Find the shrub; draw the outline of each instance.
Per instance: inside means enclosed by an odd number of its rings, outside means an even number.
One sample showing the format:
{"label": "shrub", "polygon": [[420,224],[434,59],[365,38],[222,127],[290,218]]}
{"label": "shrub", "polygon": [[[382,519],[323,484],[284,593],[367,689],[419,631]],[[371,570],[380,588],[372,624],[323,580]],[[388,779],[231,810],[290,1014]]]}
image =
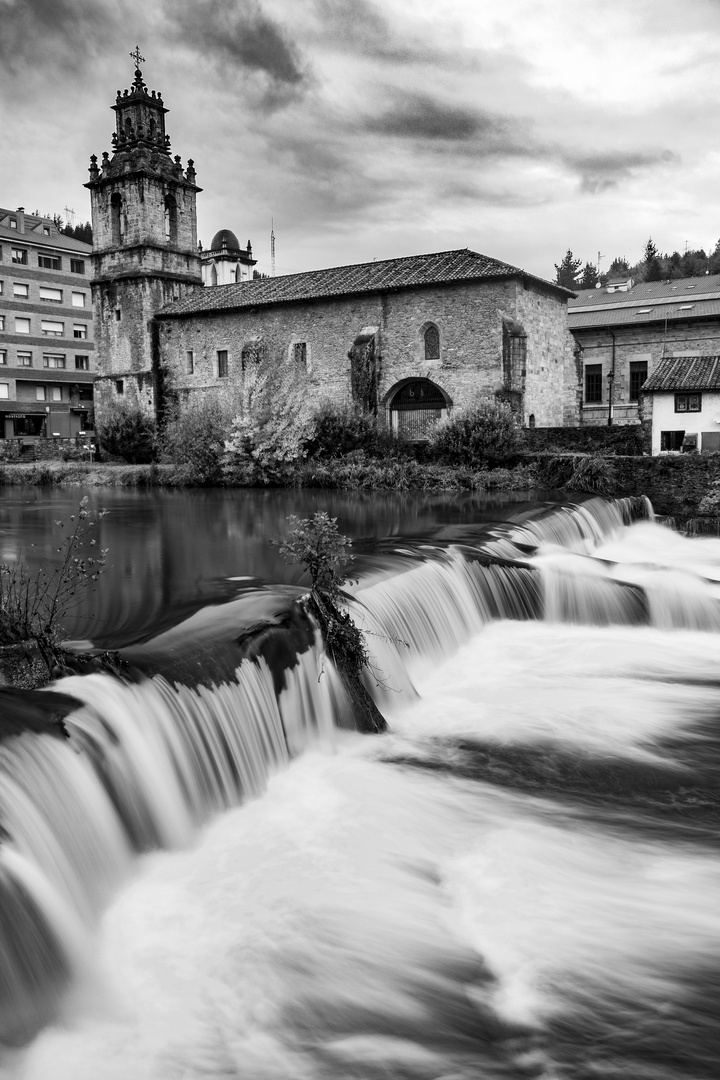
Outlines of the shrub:
{"label": "shrub", "polygon": [[144,413],[138,406],[119,401],[100,411],[96,419],[96,431],[99,442],[105,453],[121,458],[132,464],[147,464],[154,460],[156,447],[156,427],[154,418]]}
{"label": "shrub", "polygon": [[349,404],[336,405],[325,400],[314,414],[314,432],[308,447],[310,456],[327,457],[339,457],[357,450],[367,450],[374,440],[375,432],[375,421],[373,416]]}
{"label": "shrub", "polygon": [[214,483],[221,477],[226,440],[230,424],[227,412],[220,403],[211,398],[205,398],[193,402],[186,410],[171,413],[164,426],[159,439],[160,458],[161,462],[186,468],[189,480],[203,484]]}
{"label": "shrub", "polygon": [[430,440],[430,454],[438,460],[450,464],[478,467],[500,461],[518,452],[521,442],[521,433],[514,414],[507,404],[493,401],[480,401],[463,408],[455,409],[452,414],[437,425]]}
{"label": "shrub", "polygon": [[[0,564],[0,644],[36,638],[47,658],[53,655],[55,648],[63,633],[63,621],[81,602],[83,593],[92,587],[104,570],[107,550],[96,549],[96,540],[88,536],[107,511],[101,511],[91,520],[87,496],[80,501],[77,514],[71,515],[72,528],[58,545],[57,550],[61,557],[60,565],[50,569],[43,565],[33,574],[24,561],[12,565]],[[64,522],[56,520],[55,525],[61,529],[65,528]]]}
{"label": "shrub", "polygon": [[313,415],[312,392],[305,374],[289,363],[278,364],[265,361],[246,370],[243,386],[243,398],[241,411],[232,422],[230,436],[225,445],[223,468],[229,478],[255,472],[260,483],[272,478],[276,469],[282,471],[290,463],[297,462],[306,457],[315,432]]}

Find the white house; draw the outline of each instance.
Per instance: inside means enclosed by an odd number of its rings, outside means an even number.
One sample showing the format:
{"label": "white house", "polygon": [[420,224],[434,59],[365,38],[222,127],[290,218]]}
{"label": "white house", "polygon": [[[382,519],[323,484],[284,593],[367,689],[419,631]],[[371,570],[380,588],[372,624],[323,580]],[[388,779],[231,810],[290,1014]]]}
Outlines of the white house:
{"label": "white house", "polygon": [[720,451],[720,354],[699,356],[667,357],[661,360],[643,386],[644,416],[652,421],[652,455],[664,452],[697,450],[703,452]]}

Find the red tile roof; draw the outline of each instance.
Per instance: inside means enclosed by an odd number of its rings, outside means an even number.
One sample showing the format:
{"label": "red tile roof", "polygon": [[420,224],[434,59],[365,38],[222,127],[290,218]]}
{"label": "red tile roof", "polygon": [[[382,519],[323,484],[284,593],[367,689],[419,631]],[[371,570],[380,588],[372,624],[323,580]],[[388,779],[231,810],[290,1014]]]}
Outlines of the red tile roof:
{"label": "red tile roof", "polygon": [[643,386],[643,392],[654,391],[687,391],[720,390],[720,354],[691,357],[669,357],[662,359]]}
{"label": "red tile roof", "polygon": [[178,317],[194,313],[238,309],[288,302],[317,300],[356,294],[384,292],[407,288],[455,282],[522,277],[552,289],[566,297],[575,295],[555,284],[526,273],[521,269],[467,249],[444,252],[359,264],[199,289],[186,297],[164,307],[158,314],[162,317]]}

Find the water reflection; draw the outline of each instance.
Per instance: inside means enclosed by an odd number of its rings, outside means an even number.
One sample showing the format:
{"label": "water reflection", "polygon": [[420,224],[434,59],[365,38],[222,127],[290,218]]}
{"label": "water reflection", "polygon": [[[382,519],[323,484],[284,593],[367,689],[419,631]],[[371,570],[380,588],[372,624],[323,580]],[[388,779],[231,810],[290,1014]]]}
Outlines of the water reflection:
{"label": "water reflection", "polygon": [[289,514],[307,515],[326,509],[354,541],[357,554],[371,549],[377,538],[426,536],[458,526],[470,519],[478,523],[494,521],[510,512],[526,512],[535,504],[500,495],[421,493],[375,495],[371,492],[260,490],[152,491],[106,488],[82,489],[6,489],[0,490],[0,561],[9,562],[25,559],[33,568],[41,561],[58,564],[57,546],[64,533],[53,523],[70,519],[83,495],[89,494],[91,510],[109,509],[97,530],[98,546],[109,549],[108,566],[93,594],[86,597],[66,626],[70,636],[92,639],[100,648],[118,648],[175,624],[203,605],[230,598],[249,585],[264,582],[295,584],[302,580],[300,569],[284,564],[269,541],[285,532]]}

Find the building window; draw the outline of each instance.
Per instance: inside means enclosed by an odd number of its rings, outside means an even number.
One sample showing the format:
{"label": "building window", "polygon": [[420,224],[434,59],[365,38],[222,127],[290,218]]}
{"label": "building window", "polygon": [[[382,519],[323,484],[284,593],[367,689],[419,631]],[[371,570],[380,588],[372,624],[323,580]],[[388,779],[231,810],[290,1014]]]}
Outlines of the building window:
{"label": "building window", "polygon": [[64,369],[66,366],[66,359],[64,354],[43,354],[43,368]]}
{"label": "building window", "polygon": [[53,302],[56,303],[62,303],[63,297],[62,289],[49,287],[41,285],[39,287],[39,296],[40,300]]}
{"label": "building window", "polygon": [[75,369],[78,370],[89,371],[89,356],[85,355],[75,355]]}
{"label": "building window", "polygon": [[29,285],[26,283],[13,282],[13,293],[14,297],[22,299],[29,299]]}
{"label": "building window", "polygon": [[73,291],[72,294],[72,306],[79,307],[85,307],[85,293]]}
{"label": "building window", "polygon": [[679,393],[675,395],[675,413],[694,412],[701,412],[702,396],[700,393]]}
{"label": "building window", "polygon": [[27,254],[27,250],[13,247],[11,250],[11,261],[16,264],[27,265],[28,261]]}
{"label": "building window", "polygon": [[70,258],[70,269],[72,273],[81,274],[85,274],[85,259]]}
{"label": "building window", "polygon": [[630,362],[629,401],[634,402],[639,401],[641,388],[647,378],[648,370],[647,362],[639,362]]}
{"label": "building window", "polygon": [[293,346],[293,361],[297,369],[301,371],[307,371],[307,346],[306,342],[296,342]]}
{"label": "building window", "polygon": [[25,367],[32,367],[32,353],[28,352],[18,351],[17,356],[17,360],[18,366]]}
{"label": "building window", "polygon": [[59,270],[62,269],[62,261],[60,256],[47,253],[38,255],[38,266],[45,269]]}
{"label": "building window", "polygon": [[6,365],[7,363],[7,354],[5,350],[0,350],[0,365]]}
{"label": "building window", "polygon": [[19,334],[30,334],[31,330],[31,320],[28,318],[15,317],[15,332]]}
{"label": "building window", "polygon": [[64,324],[60,322],[48,320],[41,320],[41,332],[43,336],[63,336],[64,330]]}
{"label": "building window", "polygon": [[44,236],[50,236],[50,227],[48,226],[43,226],[42,231]]}
{"label": "building window", "polygon": [[217,373],[220,378],[228,376],[228,354],[227,350],[219,350],[217,353]]}
{"label": "building window", "polygon": [[45,386],[36,386],[36,400],[41,401],[46,401],[46,390]]}
{"label": "building window", "polygon": [[74,324],[73,329],[73,337],[76,339],[80,339],[84,340],[87,339],[87,324]]}
{"label": "building window", "polygon": [[440,337],[438,328],[434,325],[430,325],[426,330],[424,334],[424,357],[426,361],[435,360],[440,359]]}
{"label": "building window", "polygon": [[115,321],[120,321],[121,319],[121,309],[116,307],[115,312]]}
{"label": "building window", "polygon": [[124,381],[120,379],[115,381],[115,387],[117,395],[124,395]]}
{"label": "building window", "polygon": [[4,281],[0,280],[0,295],[2,295],[4,291]]}
{"label": "building window", "polygon": [[186,367],[187,373],[192,374],[194,373],[194,353],[191,349],[186,352]]}
{"label": "building window", "polygon": [[9,383],[0,383],[0,399],[9,399]]}
{"label": "building window", "polygon": [[177,206],[175,198],[171,195],[167,195],[164,201],[165,209],[164,213],[165,221],[165,240],[173,244],[177,243],[177,227],[178,223]]}
{"label": "building window", "polygon": [[51,389],[52,401],[62,401],[62,388],[59,386],[53,386]]}
{"label": "building window", "polygon": [[116,192],[112,194],[110,207],[111,215],[111,222],[112,244],[120,244],[122,235],[122,223],[121,219],[122,205],[122,199],[120,193]]}
{"label": "building window", "polygon": [[5,317],[4,315],[0,315],[0,331],[4,331],[5,329]]}
{"label": "building window", "polygon": [[585,367],[585,403],[590,404],[602,403],[603,398],[602,391],[602,364],[587,364]]}
{"label": "building window", "polygon": [[10,221],[10,228],[13,229],[17,229],[17,219],[15,218],[11,218]]}
{"label": "building window", "polygon": [[685,434],[684,430],[678,431],[661,431],[661,438],[660,447],[661,451],[681,451]]}

